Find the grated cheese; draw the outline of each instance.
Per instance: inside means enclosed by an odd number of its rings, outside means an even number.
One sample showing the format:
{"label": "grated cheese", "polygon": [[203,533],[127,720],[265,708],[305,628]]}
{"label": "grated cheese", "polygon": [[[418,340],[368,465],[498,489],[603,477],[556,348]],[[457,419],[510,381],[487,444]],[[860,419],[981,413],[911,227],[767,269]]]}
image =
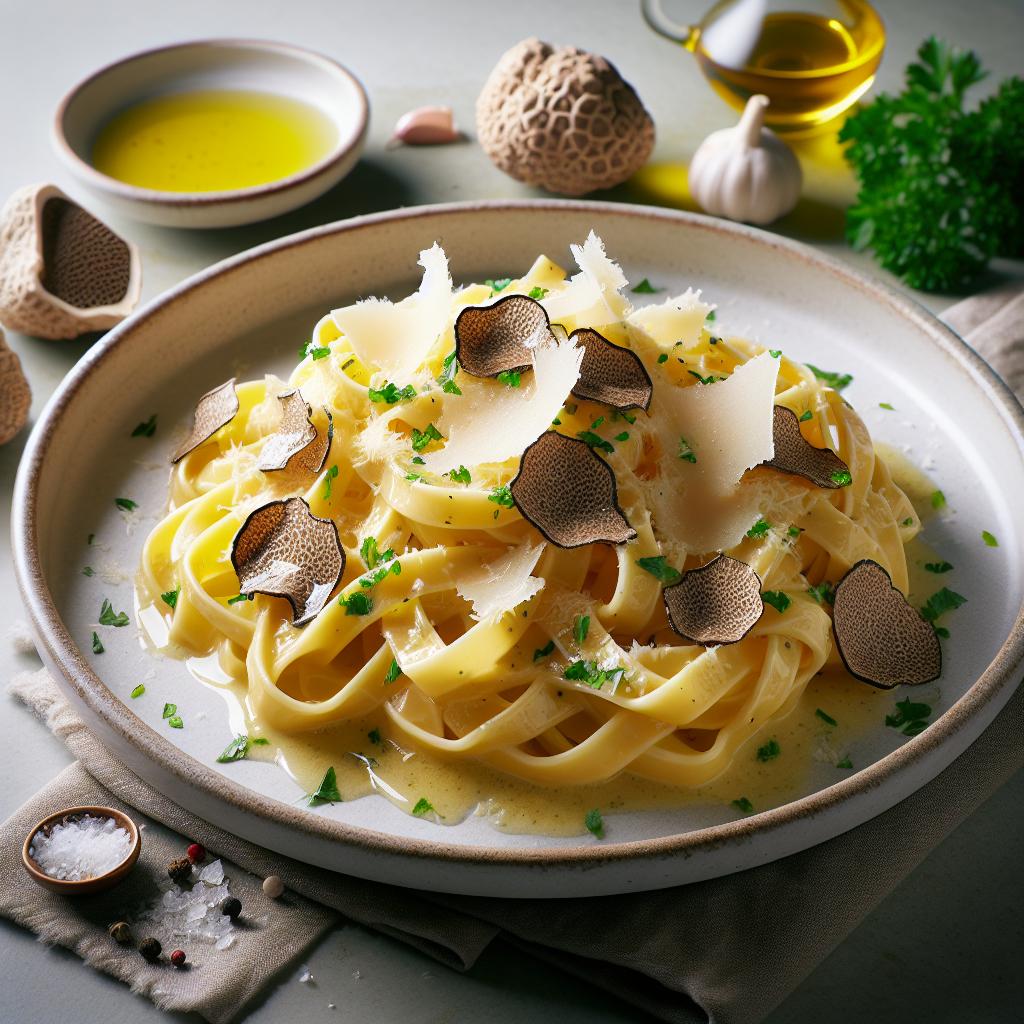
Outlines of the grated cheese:
{"label": "grated cheese", "polygon": [[543,544],[532,546],[527,543],[514,548],[493,563],[483,566],[480,572],[459,581],[455,587],[459,596],[473,604],[473,618],[481,620],[499,615],[534,597],[545,586],[545,580],[531,575],[539,560],[544,548]]}

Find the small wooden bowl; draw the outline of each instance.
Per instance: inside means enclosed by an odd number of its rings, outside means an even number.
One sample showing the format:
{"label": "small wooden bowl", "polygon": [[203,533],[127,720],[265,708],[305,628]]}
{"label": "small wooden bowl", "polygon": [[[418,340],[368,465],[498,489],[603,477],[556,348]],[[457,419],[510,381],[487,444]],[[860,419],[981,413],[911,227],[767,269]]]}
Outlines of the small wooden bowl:
{"label": "small wooden bowl", "polygon": [[[22,858],[25,869],[37,884],[58,893],[69,896],[90,894],[106,890],[124,879],[131,871],[139,858],[141,847],[141,835],[133,820],[121,811],[104,806],[79,806],[61,810],[42,819],[30,830],[23,844]],[[117,866],[104,874],[80,880],[63,880],[52,877],[43,872],[29,852],[32,841],[38,832],[48,830],[57,824],[70,818],[76,818],[85,814],[114,819],[117,825],[126,829],[132,844],[128,856]]]}

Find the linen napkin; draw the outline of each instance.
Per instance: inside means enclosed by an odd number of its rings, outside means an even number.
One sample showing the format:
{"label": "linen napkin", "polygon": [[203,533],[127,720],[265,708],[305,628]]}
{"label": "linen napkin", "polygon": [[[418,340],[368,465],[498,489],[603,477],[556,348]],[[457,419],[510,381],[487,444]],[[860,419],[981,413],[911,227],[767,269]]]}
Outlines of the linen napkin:
{"label": "linen napkin", "polygon": [[[275,872],[287,883],[294,908],[271,908],[265,933],[255,928],[239,937],[237,955],[258,958],[258,965],[240,977],[203,964],[188,975],[167,970],[153,977],[142,959],[110,954],[103,913],[81,914],[61,900],[40,902],[40,889],[16,866],[17,850],[0,843],[0,912],[39,933],[44,940],[66,945],[165,1006],[198,1011],[214,1024],[227,1021],[331,923],[329,916],[318,918],[309,900],[411,944],[453,968],[467,969],[497,935],[664,1020],[681,1024],[757,1024],[939,843],[1024,764],[1024,689],[1019,689],[984,735],[932,782],[887,812],[841,836],[774,863],[726,877],[657,892],[554,901],[461,897],[394,888],[313,868],[260,849],[179,808],[132,773],[87,731],[44,671],[17,677],[11,691],[45,719],[79,760],[4,823],[4,836],[18,838],[53,806],[54,791],[65,806],[72,797],[57,787],[73,785],[74,800],[144,808],[145,814],[230,861],[227,871],[251,898],[258,877]],[[1024,306],[1019,288],[959,303],[947,316],[1019,393],[1024,382]]]}

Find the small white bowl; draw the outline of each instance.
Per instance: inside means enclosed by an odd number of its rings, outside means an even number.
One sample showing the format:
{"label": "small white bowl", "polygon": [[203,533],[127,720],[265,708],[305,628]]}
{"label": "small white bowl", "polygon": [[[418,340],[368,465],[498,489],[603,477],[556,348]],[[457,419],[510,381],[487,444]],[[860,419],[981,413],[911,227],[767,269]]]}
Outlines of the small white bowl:
{"label": "small white bowl", "polygon": [[[362,150],[370,115],[365,89],[351,73],[331,59],[296,46],[262,41],[224,39],[182,43],[141,52],[102,68],[76,85],[60,102],[53,125],[54,141],[59,156],[82,184],[113,208],[137,219],[160,225],[191,228],[225,227],[255,222],[290,211],[315,199],[341,180],[354,166]],[[269,92],[306,102],[323,112],[337,128],[338,139],[332,150],[318,162],[293,175],[258,186],[211,192],[168,192],[129,185],[100,172],[91,163],[91,149],[99,129],[112,116],[128,106],[156,95],[212,88]]]}

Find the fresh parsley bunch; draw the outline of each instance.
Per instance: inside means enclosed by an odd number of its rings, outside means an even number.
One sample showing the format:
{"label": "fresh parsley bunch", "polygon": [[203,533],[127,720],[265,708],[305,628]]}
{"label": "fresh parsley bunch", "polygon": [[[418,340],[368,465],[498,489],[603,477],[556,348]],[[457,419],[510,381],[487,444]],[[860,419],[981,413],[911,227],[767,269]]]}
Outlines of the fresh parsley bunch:
{"label": "fresh parsley bunch", "polygon": [[906,69],[904,90],[896,96],[885,94],[846,120],[838,139],[849,144],[845,154],[861,181],[857,200],[847,213],[847,237],[856,249],[872,249],[879,262],[913,287],[928,291],[953,291],[965,288],[994,256],[1014,256],[1024,254],[1024,212],[1020,194],[1024,177],[1024,80],[1013,76],[1002,83],[997,92],[973,111],[964,111],[964,93],[986,75],[975,52],[963,52],[931,36],[918,50],[918,60]]}

